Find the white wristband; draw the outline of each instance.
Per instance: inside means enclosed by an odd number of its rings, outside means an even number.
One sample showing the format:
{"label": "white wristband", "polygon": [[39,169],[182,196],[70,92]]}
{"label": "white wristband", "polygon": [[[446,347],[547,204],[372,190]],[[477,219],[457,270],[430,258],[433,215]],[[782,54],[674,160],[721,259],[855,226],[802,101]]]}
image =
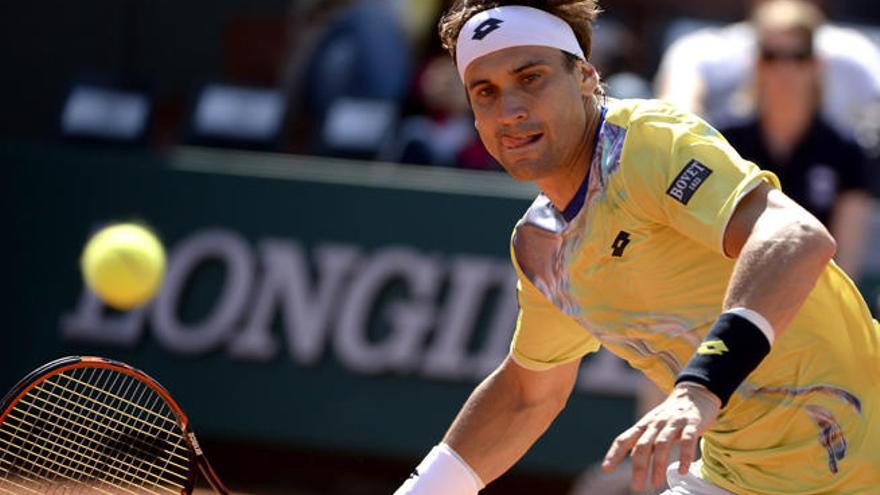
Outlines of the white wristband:
{"label": "white wristband", "polygon": [[479,477],[456,452],[444,443],[440,443],[432,449],[409,477],[393,495],[475,495],[485,486]]}
{"label": "white wristband", "polygon": [[774,342],[775,338],[775,332],[769,321],[761,314],[753,310],[742,307],[736,307],[723,312],[726,313],[730,313],[744,318],[756,326],[764,334],[771,346]]}

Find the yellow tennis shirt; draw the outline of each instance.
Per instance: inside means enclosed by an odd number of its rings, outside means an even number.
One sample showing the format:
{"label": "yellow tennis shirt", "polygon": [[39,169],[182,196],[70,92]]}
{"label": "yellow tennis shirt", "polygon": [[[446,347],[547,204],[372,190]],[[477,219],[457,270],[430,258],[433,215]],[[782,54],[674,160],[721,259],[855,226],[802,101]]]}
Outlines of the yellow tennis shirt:
{"label": "yellow tennis shirt", "polygon": [[[512,357],[524,367],[540,370],[577,359],[603,346],[648,376],[665,391],[670,391],[676,378],[718,316],[735,261],[723,255],[723,237],[728,222],[740,200],[763,181],[779,188],[778,178],[741,158],[719,133],[698,118],[659,101],[627,100],[610,102],[599,129],[589,175],[581,191],[584,206],[574,213],[557,211],[544,195],[538,197],[515,227],[510,252],[518,274],[519,317],[511,348]],[[739,388],[702,442],[704,478],[716,485],[739,494],[880,493],[880,329],[853,283],[833,262],[829,264],[790,327],[775,342],[769,355]]]}

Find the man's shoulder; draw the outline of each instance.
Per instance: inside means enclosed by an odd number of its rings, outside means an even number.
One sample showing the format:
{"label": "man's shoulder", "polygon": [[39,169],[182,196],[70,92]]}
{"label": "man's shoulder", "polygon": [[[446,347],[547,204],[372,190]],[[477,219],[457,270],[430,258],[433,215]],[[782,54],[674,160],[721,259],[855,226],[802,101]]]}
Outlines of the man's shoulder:
{"label": "man's shoulder", "polygon": [[626,158],[639,157],[640,161],[663,160],[675,147],[678,140],[696,136],[702,139],[711,139],[720,137],[717,131],[696,115],[681,109],[672,103],[661,100],[618,100],[609,105],[605,123],[625,130],[625,141],[623,161],[630,161]]}
{"label": "man's shoulder", "polygon": [[545,195],[539,194],[536,199],[532,202],[514,228],[515,234],[520,231],[526,226],[536,227],[546,232],[556,234],[562,232],[565,228],[567,223],[550,201]]}
{"label": "man's shoulder", "polygon": [[840,168],[861,167],[866,159],[864,148],[856,141],[841,133],[823,118],[819,117],[815,121],[808,138],[808,147],[815,154],[820,154],[828,157],[830,163],[835,163]]}
{"label": "man's shoulder", "polygon": [[744,140],[753,140],[762,139],[760,128],[760,122],[756,119],[750,119],[720,128],[720,133],[729,141],[734,145]]}
{"label": "man's shoulder", "polygon": [[863,32],[853,28],[831,24],[827,24],[819,28],[816,39],[816,43],[820,56],[844,57],[853,59],[863,63],[876,62],[880,54],[880,48]]}
{"label": "man's shoulder", "polygon": [[694,115],[667,101],[656,99],[609,99],[607,106],[606,122],[613,125],[628,129],[639,126],[657,123],[674,123],[678,122],[687,123],[698,118]]}
{"label": "man's shoulder", "polygon": [[814,123],[813,133],[817,136],[813,137],[819,143],[837,148],[852,149],[861,150],[860,145],[853,139],[843,134],[838,130],[823,116],[818,116]]}
{"label": "man's shoulder", "polygon": [[538,286],[547,288],[544,284],[538,283],[538,278],[548,279],[545,272],[555,265],[547,261],[552,259],[561,242],[561,233],[567,229],[567,224],[545,195],[538,196],[515,226],[510,241],[510,254],[511,260],[519,276],[527,278]]}

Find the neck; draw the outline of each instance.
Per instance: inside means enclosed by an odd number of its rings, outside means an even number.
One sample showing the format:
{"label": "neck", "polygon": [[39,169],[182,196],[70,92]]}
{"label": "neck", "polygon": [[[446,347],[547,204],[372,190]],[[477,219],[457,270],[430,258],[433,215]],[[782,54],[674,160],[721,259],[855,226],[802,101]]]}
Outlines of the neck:
{"label": "neck", "polygon": [[538,186],[558,211],[563,211],[571,201],[585,178],[591,164],[591,160],[595,147],[595,137],[601,114],[601,108],[596,98],[590,98],[585,105],[592,110],[583,134],[577,147],[566,165],[559,174],[537,181]]}
{"label": "neck", "polygon": [[814,109],[807,105],[792,105],[784,111],[774,111],[765,107],[760,116],[761,130],[769,151],[775,160],[784,161],[788,160],[810,127],[814,114]]}

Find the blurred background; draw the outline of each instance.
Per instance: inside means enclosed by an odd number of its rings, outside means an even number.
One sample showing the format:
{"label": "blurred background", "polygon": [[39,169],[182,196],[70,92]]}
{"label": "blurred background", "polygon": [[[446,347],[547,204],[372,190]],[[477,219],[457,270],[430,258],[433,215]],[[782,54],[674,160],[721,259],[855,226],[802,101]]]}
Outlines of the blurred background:
{"label": "blurred background", "polygon": [[[258,494],[349,495],[391,493],[439,438],[472,388],[505,356],[516,314],[515,278],[507,256],[509,232],[537,191],[507,178],[479,142],[455,68],[440,47],[435,28],[445,0],[85,0],[77,3],[33,0],[0,4],[0,164],[8,260],[3,313],[10,317],[0,351],[0,389],[6,390],[28,371],[63,354],[98,354],[119,359],[146,370],[165,385],[188,413],[216,469],[234,490]],[[745,158],[778,163],[783,179],[841,240],[840,262],[853,276],[874,311],[880,308],[880,214],[875,202],[880,166],[880,9],[871,0],[828,0],[816,3],[827,17],[791,44],[770,32],[790,25],[749,21],[755,1],[607,0],[596,28],[593,58],[612,97],[661,97],[675,101],[739,137]],[[584,361],[581,380],[565,412],[521,464],[484,493],[526,494],[626,493],[626,474],[601,476],[594,467],[613,437],[632,423],[648,396],[636,374],[614,357],[600,353]],[[160,234],[169,253],[169,271],[160,296],[145,308],[121,314],[105,308],[81,285],[78,257],[87,237],[103,224],[129,220],[144,222]]]}

